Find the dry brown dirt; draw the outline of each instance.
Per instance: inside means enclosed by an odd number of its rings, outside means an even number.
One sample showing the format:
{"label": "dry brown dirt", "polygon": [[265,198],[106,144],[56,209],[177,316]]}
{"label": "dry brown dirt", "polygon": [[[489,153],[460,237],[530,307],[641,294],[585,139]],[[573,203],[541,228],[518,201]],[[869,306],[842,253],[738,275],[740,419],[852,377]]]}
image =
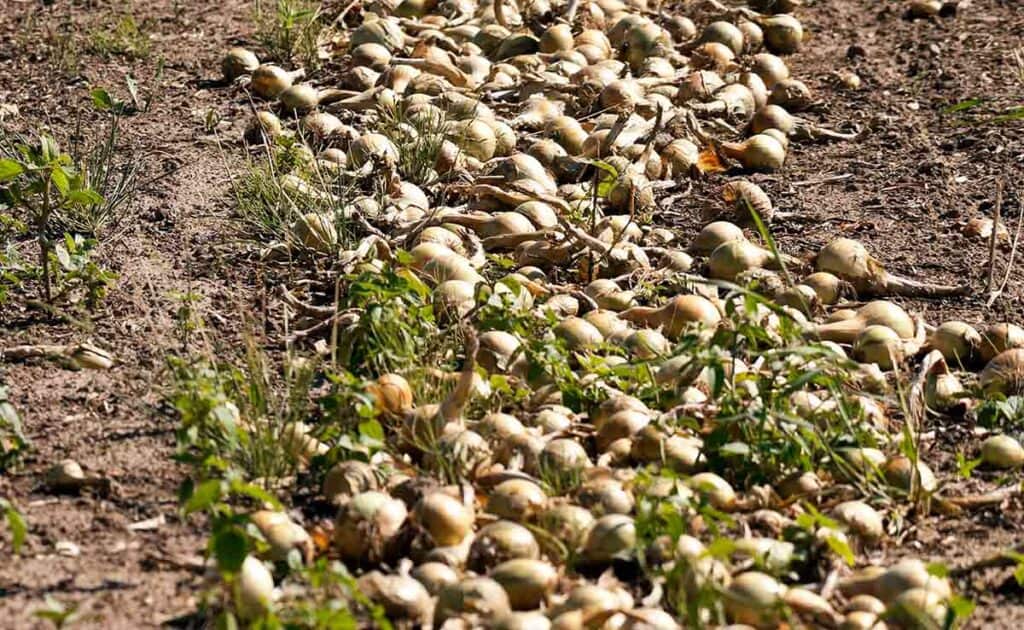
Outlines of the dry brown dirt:
{"label": "dry brown dirt", "polygon": [[[0,345],[95,338],[115,350],[121,365],[108,372],[68,372],[43,362],[0,366],[34,449],[18,469],[0,476],[0,495],[15,499],[30,524],[30,539],[21,556],[12,559],[6,539],[0,546],[0,628],[48,627],[32,615],[48,596],[80,606],[80,627],[149,628],[193,611],[202,576],[190,563],[204,547],[202,522],[179,519],[175,493],[184,471],[173,462],[174,418],[161,408],[161,380],[167,354],[182,350],[175,314],[185,293],[201,296],[196,309],[220,345],[236,346],[243,326],[240,314],[260,311],[259,283],[243,264],[228,221],[231,211],[226,195],[232,149],[220,150],[203,125],[210,108],[230,121],[245,112],[239,96],[213,84],[222,50],[252,32],[249,1],[156,0],[151,2],[36,2],[9,0],[0,6],[0,102],[20,107],[16,125],[49,127],[59,135],[78,114],[95,123],[87,104],[90,86],[108,86],[124,96],[123,77],[128,71],[146,87],[160,59],[166,63],[152,111],[128,119],[124,147],[145,163],[146,180],[133,209],[137,221],[123,239],[103,245],[102,260],[121,275],[116,287],[92,322],[93,332],[11,306],[0,312]],[[824,102],[812,117],[830,126],[864,132],[856,143],[798,144],[782,174],[758,177],[781,209],[796,215],[774,227],[784,250],[807,256],[838,233],[864,240],[893,271],[940,281],[970,283],[970,297],[910,304],[934,323],[955,316],[974,323],[996,320],[1024,321],[1021,264],[1011,271],[1007,292],[989,309],[981,292],[988,269],[986,244],[962,237],[959,224],[971,217],[992,212],[998,178],[1006,183],[1002,212],[1012,230],[1020,214],[1024,141],[1021,121],[992,124],[984,120],[1021,104],[1024,87],[1009,52],[1024,43],[1024,6],[1017,0],[976,0],[953,18],[909,22],[902,17],[902,1],[834,0],[813,2],[801,13],[811,37],[791,65]],[[901,540],[878,553],[890,556],[915,554],[956,566],[1023,542],[1019,503],[953,518],[915,517]],[[85,42],[90,30],[110,25],[110,16],[131,13],[152,34],[152,50],[145,59],[104,58],[80,48],[76,71],[58,68],[61,28]],[[1024,595],[1005,568],[973,573],[959,584],[980,605],[969,625],[980,628],[1010,627],[1024,621]],[[40,487],[41,475],[51,463],[69,457],[115,482],[110,495],[55,496]],[[704,197],[717,191],[717,180],[696,183],[693,194],[665,209],[663,219],[689,231],[698,225]],[[857,92],[836,88],[833,71],[854,70],[865,83]],[[942,113],[947,107],[970,98],[983,98],[982,105],[962,115]],[[72,541],[80,551],[75,557],[60,556],[54,546],[60,541]],[[128,525],[158,517],[165,519],[156,529],[133,531]],[[937,426],[936,436],[962,435],[958,428]],[[995,272],[1001,277],[1009,254],[1001,250]]]}

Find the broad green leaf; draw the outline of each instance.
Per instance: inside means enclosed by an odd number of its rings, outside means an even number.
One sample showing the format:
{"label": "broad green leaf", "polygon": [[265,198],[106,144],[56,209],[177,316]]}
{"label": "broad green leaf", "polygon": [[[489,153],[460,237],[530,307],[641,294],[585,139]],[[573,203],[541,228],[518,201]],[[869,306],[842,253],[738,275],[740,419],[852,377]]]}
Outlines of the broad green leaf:
{"label": "broad green leaf", "polygon": [[221,498],[222,492],[222,482],[218,479],[206,481],[196,487],[187,501],[184,507],[185,514],[189,514],[206,509],[211,506]]}
{"label": "broad green leaf", "polygon": [[70,183],[68,174],[62,167],[58,166],[51,171],[51,181],[60,193],[62,197],[66,197],[70,189]]}
{"label": "broad green leaf", "polygon": [[67,194],[66,198],[70,203],[85,205],[97,205],[104,202],[104,198],[96,192],[90,189],[81,189],[79,190],[72,190]]}
{"label": "broad green leaf", "polygon": [[3,507],[4,516],[6,520],[11,533],[12,541],[12,546],[15,553],[19,553],[27,537],[27,526],[23,517],[13,504],[0,498],[0,507]]}
{"label": "broad green leaf", "polygon": [[[949,599],[950,611],[954,614],[956,619],[964,620],[974,612],[976,605],[974,602],[959,595],[955,595]],[[951,627],[955,627],[956,624],[951,624]]]}
{"label": "broad green leaf", "polygon": [[385,436],[383,428],[379,422],[375,420],[368,420],[360,423],[359,422],[358,429],[361,436],[367,437],[379,442],[383,442]]}
{"label": "broad green leaf", "polygon": [[240,569],[247,553],[248,544],[245,535],[235,528],[231,528],[217,533],[212,542],[212,549],[219,568],[223,571],[234,573]]}
{"label": "broad green leaf", "polygon": [[280,502],[272,495],[258,486],[237,480],[233,480],[230,487],[232,493],[239,495],[246,496],[259,502],[269,504],[275,509],[280,509]]}
{"label": "broad green leaf", "polygon": [[11,180],[24,172],[24,169],[21,164],[14,160],[4,158],[6,159],[0,159],[0,182]]}
{"label": "broad green leaf", "polygon": [[847,565],[852,567],[855,563],[855,557],[848,543],[836,536],[826,536],[826,542],[831,550],[844,560]]}
{"label": "broad green leaf", "polygon": [[104,89],[100,88],[95,88],[90,93],[94,107],[98,110],[103,111],[108,111],[114,108],[115,102],[109,93]]}

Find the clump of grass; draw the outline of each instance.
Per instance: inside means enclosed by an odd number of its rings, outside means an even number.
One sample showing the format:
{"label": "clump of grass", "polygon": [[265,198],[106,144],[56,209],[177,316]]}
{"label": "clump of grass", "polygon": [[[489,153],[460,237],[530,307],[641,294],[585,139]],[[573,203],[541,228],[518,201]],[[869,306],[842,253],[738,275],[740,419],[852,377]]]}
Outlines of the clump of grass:
{"label": "clump of grass", "polygon": [[64,19],[59,25],[46,31],[44,38],[48,51],[48,60],[54,67],[66,76],[77,76],[80,72],[81,54],[79,38],[76,36],[74,26],[69,19]]}
{"label": "clump of grass", "polygon": [[88,36],[88,51],[106,58],[114,56],[120,56],[132,59],[147,59],[150,53],[152,44],[149,32],[150,25],[146,19],[139,23],[130,13],[118,17],[113,21],[109,21],[102,27],[92,30]]}
{"label": "clump of grass", "polygon": [[189,362],[181,359],[171,361],[172,391],[168,399],[182,419],[178,433],[178,460],[191,464],[203,478],[217,478],[232,473],[241,475],[242,479],[273,487],[279,480],[293,477],[303,460],[297,449],[283,446],[283,442],[295,441],[292,432],[297,423],[305,423],[313,412],[310,397],[316,363],[307,361],[290,361],[292,368],[279,378],[269,357],[250,340],[243,367],[224,365],[214,361]]}
{"label": "clump of grass", "polygon": [[277,0],[269,7],[263,2],[258,0],[255,8],[256,39],[266,49],[269,56],[280,62],[296,61],[307,68],[314,69],[320,65],[318,48],[321,34],[325,27],[321,20],[322,8],[320,3],[307,0]]}
{"label": "clump of grass", "polygon": [[104,200],[99,204],[70,206],[61,210],[54,218],[56,224],[66,231],[97,238],[114,239],[128,227],[128,212],[137,190],[139,174],[143,165],[141,160],[128,158],[120,147],[122,111],[118,108],[109,108],[108,113],[108,125],[105,132],[99,138],[87,138],[80,120],[68,152],[74,161],[81,165],[82,176],[87,186],[98,193]]}
{"label": "clump of grass", "polygon": [[443,116],[407,116],[404,103],[396,107],[383,110],[378,127],[378,131],[389,138],[397,147],[399,155],[398,169],[403,178],[418,185],[434,184],[438,177],[435,167],[450,125]]}
{"label": "clump of grass", "polygon": [[0,471],[6,470],[12,465],[17,462],[28,446],[27,438],[23,434],[20,416],[15,408],[9,401],[7,387],[0,383]]}
{"label": "clump of grass", "polygon": [[[363,313],[357,324],[341,333],[338,346],[340,364],[356,374],[372,378],[385,373],[408,371],[416,366],[435,365],[424,361],[432,342],[437,338],[439,332],[434,321],[429,289],[420,282],[387,269],[384,273],[365,273],[352,278],[347,288],[345,307],[362,309]],[[432,383],[432,379],[423,378],[424,384]]]}
{"label": "clump of grass", "polygon": [[[265,244],[292,242],[292,226],[304,213],[317,212],[333,217],[340,247],[349,242],[349,226],[341,213],[337,212],[350,191],[345,183],[315,168],[301,144],[294,139],[280,138],[272,145],[268,146],[265,154],[250,161],[231,183],[238,214],[247,236]],[[295,175],[309,186],[308,194],[287,188],[281,184],[284,175]]]}

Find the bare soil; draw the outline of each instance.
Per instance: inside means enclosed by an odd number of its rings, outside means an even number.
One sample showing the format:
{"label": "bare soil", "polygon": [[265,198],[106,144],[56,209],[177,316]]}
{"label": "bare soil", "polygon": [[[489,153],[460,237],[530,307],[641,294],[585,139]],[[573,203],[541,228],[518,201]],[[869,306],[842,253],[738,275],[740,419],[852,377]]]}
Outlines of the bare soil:
{"label": "bare soil", "polygon": [[[216,346],[235,347],[245,326],[242,314],[261,313],[263,298],[257,276],[243,264],[230,219],[227,185],[237,147],[219,148],[205,124],[211,120],[240,121],[246,107],[238,95],[214,83],[223,49],[252,33],[251,3],[241,1],[156,0],[132,5],[104,1],[39,3],[13,0],[0,5],[0,104],[18,105],[17,126],[49,125],[59,136],[72,120],[98,121],[88,110],[89,87],[105,85],[124,97],[123,76],[129,72],[148,90],[160,59],[165,65],[153,109],[128,120],[124,147],[144,162],[147,180],[134,207],[135,226],[120,240],[103,244],[102,261],[121,275],[116,287],[87,328],[13,306],[0,313],[0,345],[94,339],[114,350],[121,364],[109,372],[69,372],[41,362],[5,365],[0,373],[24,419],[34,450],[21,467],[0,477],[0,495],[17,501],[30,525],[30,540],[20,557],[11,558],[6,540],[0,549],[0,628],[48,627],[32,615],[48,596],[80,606],[80,627],[135,628],[156,626],[193,611],[203,572],[195,567],[204,545],[202,522],[179,519],[175,491],[185,471],[173,462],[175,420],[161,405],[165,357],[183,348],[175,317],[184,293],[200,296],[196,308]],[[1017,0],[977,0],[954,17],[907,22],[898,1],[833,0],[810,2],[801,15],[811,36],[790,64],[823,103],[810,117],[826,125],[864,133],[855,143],[796,144],[782,174],[757,177],[780,208],[796,216],[773,226],[784,251],[808,256],[837,234],[862,239],[891,270],[918,278],[971,285],[969,297],[908,304],[934,323],[957,317],[973,323],[1001,320],[1024,322],[1024,275],[1014,266],[1005,293],[988,309],[983,291],[989,269],[987,244],[961,235],[963,221],[993,212],[997,179],[1007,187],[1001,211],[1012,232],[1021,216],[1023,122],[987,123],[987,119],[1021,104],[1024,88],[1009,52],[1024,42],[1024,6]],[[1023,542],[1021,504],[1011,504],[950,518],[911,515],[897,538],[876,556],[918,555],[957,567]],[[1024,621],[1024,593],[1005,568],[974,572],[958,583],[978,604],[972,627],[1011,627]],[[111,26],[111,16],[130,13],[152,34],[152,50],[142,60],[89,52],[89,32]],[[45,468],[67,457],[114,481],[110,495],[56,496],[40,486]],[[664,220],[689,231],[697,226],[705,198],[716,193],[721,178],[695,184],[693,195],[664,209]],[[968,449],[969,427],[934,426],[943,477],[954,471],[951,444]],[[78,42],[77,69],[58,68],[62,27]],[[835,86],[833,72],[850,69],[864,80],[855,92]],[[983,99],[979,107],[954,115],[944,109],[971,98]],[[984,482],[973,480],[950,487],[949,494],[984,489]],[[997,282],[1005,273],[1009,252],[999,249],[994,269]],[[129,525],[163,517],[154,529],[132,530]],[[56,544],[74,542],[78,553],[59,555]]]}

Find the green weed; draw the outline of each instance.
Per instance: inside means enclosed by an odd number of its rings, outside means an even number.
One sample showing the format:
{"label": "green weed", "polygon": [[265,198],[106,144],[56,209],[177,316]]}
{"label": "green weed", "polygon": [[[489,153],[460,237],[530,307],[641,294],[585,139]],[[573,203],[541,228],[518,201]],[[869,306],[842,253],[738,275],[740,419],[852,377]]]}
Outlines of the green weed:
{"label": "green weed", "polygon": [[90,52],[106,58],[117,56],[125,57],[129,59],[147,59],[151,51],[150,26],[148,21],[144,20],[140,23],[132,15],[128,14],[109,20],[102,26],[91,30],[88,36],[87,47]]}
{"label": "green weed", "polygon": [[258,0],[255,8],[256,39],[266,49],[269,56],[277,61],[286,63],[295,60],[308,69],[315,69],[320,66],[319,51],[319,41],[324,27],[320,3],[309,0],[276,0],[271,7],[265,6],[263,1]]}

